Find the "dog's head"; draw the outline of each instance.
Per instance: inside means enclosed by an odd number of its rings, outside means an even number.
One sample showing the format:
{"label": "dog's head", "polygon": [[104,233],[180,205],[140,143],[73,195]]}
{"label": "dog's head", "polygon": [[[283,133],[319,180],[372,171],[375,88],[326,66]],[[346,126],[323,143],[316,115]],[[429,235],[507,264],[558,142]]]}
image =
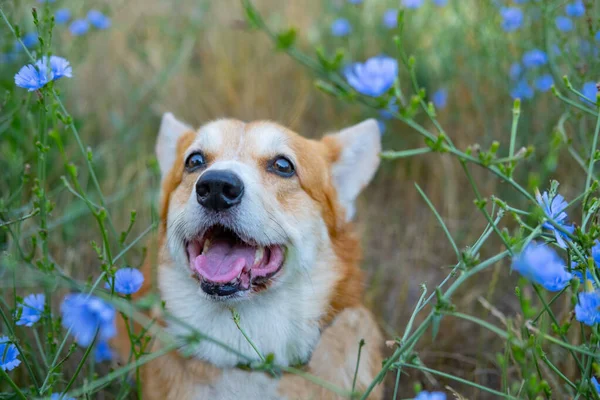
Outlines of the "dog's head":
{"label": "dog's head", "polygon": [[175,119],[172,114],[165,114],[161,124],[156,150],[162,176],[162,221],[169,255],[176,268],[183,268],[199,283],[199,295],[217,301],[240,301],[273,290],[279,285],[301,274],[306,275],[317,261],[325,261],[336,252],[333,244],[340,232],[348,231],[348,222],[353,216],[355,199],[372,178],[379,164],[380,136],[377,122],[369,120],[325,137],[321,141],[308,140],[281,126],[271,122],[246,123],[235,120],[219,120],[205,125],[196,131]]}

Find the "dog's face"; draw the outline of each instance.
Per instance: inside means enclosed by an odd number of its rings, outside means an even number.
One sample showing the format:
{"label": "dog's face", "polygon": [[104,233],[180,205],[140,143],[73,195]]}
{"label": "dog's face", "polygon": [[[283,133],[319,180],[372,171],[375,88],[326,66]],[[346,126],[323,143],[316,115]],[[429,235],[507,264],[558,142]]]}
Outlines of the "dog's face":
{"label": "dog's face", "polygon": [[220,120],[210,123],[195,131],[177,120],[170,114],[164,114],[157,144],[157,154],[163,178],[163,211],[168,249],[176,268],[184,268],[198,283],[198,294],[213,301],[244,301],[274,289],[301,274],[310,274],[311,267],[332,248],[330,234],[352,218],[354,200],[374,174],[379,163],[380,137],[377,122],[369,120],[318,141],[308,140],[275,123],[267,122],[246,123],[234,120]]}

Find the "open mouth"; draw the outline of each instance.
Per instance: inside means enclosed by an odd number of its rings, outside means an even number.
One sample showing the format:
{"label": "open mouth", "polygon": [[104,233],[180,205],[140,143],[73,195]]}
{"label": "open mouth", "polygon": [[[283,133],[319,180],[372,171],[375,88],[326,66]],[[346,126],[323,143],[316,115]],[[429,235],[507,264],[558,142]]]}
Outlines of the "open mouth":
{"label": "open mouth", "polygon": [[205,234],[186,243],[187,251],[191,269],[199,279],[203,291],[210,295],[219,297],[230,296],[238,292],[247,291],[252,288],[259,289],[265,288],[271,279],[282,267],[285,257],[285,248],[281,245],[260,246],[243,240],[234,232],[221,226],[213,226]]}

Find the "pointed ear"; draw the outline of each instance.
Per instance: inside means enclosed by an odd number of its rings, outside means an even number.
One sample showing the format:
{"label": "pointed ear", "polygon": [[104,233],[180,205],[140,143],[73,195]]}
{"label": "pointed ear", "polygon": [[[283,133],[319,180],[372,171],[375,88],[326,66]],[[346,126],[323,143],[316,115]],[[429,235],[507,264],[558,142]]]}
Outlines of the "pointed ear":
{"label": "pointed ear", "polygon": [[164,113],[162,119],[155,148],[155,149],[161,173],[161,177],[164,178],[168,173],[172,167],[176,157],[178,139],[185,133],[193,130],[192,128],[176,119],[172,113]]}
{"label": "pointed ear", "polygon": [[345,129],[335,134],[327,135],[324,139],[325,143],[333,150],[334,158],[332,169],[333,183],[336,189],[339,201],[346,211],[346,221],[352,220],[355,210],[354,202],[361,191],[372,179],[380,163],[381,141],[380,131],[377,121],[373,119],[369,119],[358,124]]}

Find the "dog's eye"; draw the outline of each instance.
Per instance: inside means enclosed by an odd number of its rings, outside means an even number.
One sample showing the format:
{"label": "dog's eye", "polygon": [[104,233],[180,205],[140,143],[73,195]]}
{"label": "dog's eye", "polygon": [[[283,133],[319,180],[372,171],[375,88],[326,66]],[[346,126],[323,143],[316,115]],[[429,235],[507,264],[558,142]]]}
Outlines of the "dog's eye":
{"label": "dog's eye", "polygon": [[279,156],[271,161],[268,169],[273,172],[283,177],[290,177],[294,175],[295,169],[291,161],[286,158],[287,157]]}
{"label": "dog's eye", "polygon": [[204,166],[206,163],[205,159],[202,153],[198,152],[189,155],[185,163],[185,167],[188,172],[192,172]]}

